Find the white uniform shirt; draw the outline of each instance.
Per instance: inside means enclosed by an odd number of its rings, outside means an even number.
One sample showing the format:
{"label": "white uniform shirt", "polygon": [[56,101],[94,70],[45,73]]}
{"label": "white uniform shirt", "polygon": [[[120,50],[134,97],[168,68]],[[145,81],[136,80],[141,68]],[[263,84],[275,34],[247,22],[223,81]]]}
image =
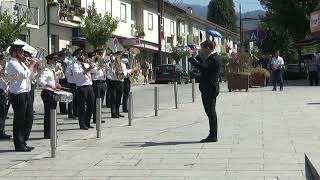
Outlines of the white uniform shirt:
{"label": "white uniform shirt", "polygon": [[55,87],[56,83],[57,81],[58,83],[58,76],[55,75],[54,68],[47,66],[49,67],[45,67],[42,71],[38,80],[39,85],[44,89],[52,91],[54,91],[53,89],[47,86],[47,85],[51,85],[51,86]]}
{"label": "white uniform shirt", "polygon": [[282,65],[283,66],[284,65],[284,61],[282,57],[278,56],[277,58],[275,57],[272,58],[271,65],[273,70],[280,69]]}
{"label": "white uniform shirt", "polygon": [[67,82],[73,84],[75,83],[74,76],[72,75],[74,75],[73,71],[73,67],[75,62],[71,62],[73,63],[68,63],[65,72],[66,70],[65,75],[67,79]]}
{"label": "white uniform shirt", "polygon": [[[113,81],[124,81],[124,79],[120,80],[117,78],[116,74],[116,70],[114,66],[112,65],[108,67],[107,72],[107,78]],[[132,71],[127,69],[125,64],[123,63],[121,63],[122,69],[123,69],[124,77],[128,77],[131,72]]]}
{"label": "white uniform shirt", "polygon": [[[1,89],[6,92],[7,92],[8,88],[8,81],[6,77],[0,77],[0,89]],[[7,69],[6,71],[7,67],[7,62],[5,67],[2,68],[6,69],[4,71],[5,76],[7,73]]]}
{"label": "white uniform shirt", "polygon": [[92,79],[93,81],[96,80],[106,80],[106,70],[105,68],[101,69],[96,66],[95,66],[93,70],[91,72]]}
{"label": "white uniform shirt", "polygon": [[[72,67],[73,72],[73,76],[76,86],[81,87],[81,86],[92,85],[91,71],[86,74],[84,74],[84,69],[83,71],[82,64],[78,61],[76,61],[73,65],[73,69]],[[87,63],[84,63],[85,68],[89,68],[91,66]]]}
{"label": "white uniform shirt", "polygon": [[31,83],[30,79],[31,75],[32,74],[27,66],[23,63],[14,58],[10,58],[10,61],[8,62],[7,71],[8,76],[9,80],[9,89],[10,93],[17,94],[19,94],[29,92],[31,91]]}

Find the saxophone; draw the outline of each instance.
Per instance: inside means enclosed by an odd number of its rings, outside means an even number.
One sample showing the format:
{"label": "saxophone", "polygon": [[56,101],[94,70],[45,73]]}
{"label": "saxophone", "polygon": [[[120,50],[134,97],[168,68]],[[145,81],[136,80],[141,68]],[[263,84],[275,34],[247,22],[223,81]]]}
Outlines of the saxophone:
{"label": "saxophone", "polygon": [[118,80],[122,81],[124,78],[124,74],[121,62],[121,58],[120,56],[116,56],[115,63],[115,73],[118,79]]}

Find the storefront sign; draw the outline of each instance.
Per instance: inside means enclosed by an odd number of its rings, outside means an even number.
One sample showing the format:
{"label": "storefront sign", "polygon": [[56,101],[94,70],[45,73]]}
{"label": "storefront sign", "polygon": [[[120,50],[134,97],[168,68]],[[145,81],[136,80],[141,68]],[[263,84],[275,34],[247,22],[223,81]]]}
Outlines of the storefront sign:
{"label": "storefront sign", "polygon": [[311,12],[310,25],[311,33],[315,33],[320,32],[320,10],[312,13]]}

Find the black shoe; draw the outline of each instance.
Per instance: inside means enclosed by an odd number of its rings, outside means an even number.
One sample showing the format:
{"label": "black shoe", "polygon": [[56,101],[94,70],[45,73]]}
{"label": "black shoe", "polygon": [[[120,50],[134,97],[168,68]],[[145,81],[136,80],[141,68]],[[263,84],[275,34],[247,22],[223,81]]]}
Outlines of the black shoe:
{"label": "black shoe", "polygon": [[31,146],[26,146],[26,148],[30,149],[30,151],[34,150],[35,148]]}
{"label": "black shoe", "polygon": [[16,147],[15,150],[17,152],[31,152],[32,150],[32,149],[26,146],[21,146],[23,147]]}
{"label": "black shoe", "polygon": [[83,130],[88,130],[88,127],[86,126],[80,126],[80,129]]}
{"label": "black shoe", "polygon": [[125,109],[124,111],[123,109],[123,113],[128,113],[128,110]]}
{"label": "black shoe", "polygon": [[76,119],[76,116],[72,115],[68,115],[68,118],[71,119]]}
{"label": "black shoe", "polygon": [[217,142],[217,138],[211,138],[207,137],[206,139],[203,139],[199,142],[202,143],[206,143],[213,142]]}
{"label": "black shoe", "polygon": [[110,117],[115,118],[121,118],[117,115],[113,115]]}
{"label": "black shoe", "polygon": [[283,91],[283,88],[280,88],[280,91]]}
{"label": "black shoe", "polygon": [[9,135],[5,134],[6,133],[1,133],[0,136],[0,140],[8,140],[13,136]]}
{"label": "black shoe", "polygon": [[86,126],[90,129],[90,128],[94,128],[94,127],[89,125],[90,126]]}
{"label": "black shoe", "polygon": [[119,117],[126,117],[124,115],[118,114]]}
{"label": "black shoe", "polygon": [[276,88],[273,88],[272,91],[276,91]]}

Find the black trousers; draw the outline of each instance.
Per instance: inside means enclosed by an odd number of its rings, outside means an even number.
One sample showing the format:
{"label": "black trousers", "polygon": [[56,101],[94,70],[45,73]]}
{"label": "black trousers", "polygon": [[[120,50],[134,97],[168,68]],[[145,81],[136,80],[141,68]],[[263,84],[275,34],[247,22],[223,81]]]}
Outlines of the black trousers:
{"label": "black trousers", "polygon": [[51,121],[50,117],[50,113],[51,109],[56,109],[57,103],[53,98],[54,92],[52,91],[47,90],[43,90],[41,93],[41,97],[43,101],[44,107],[44,137],[46,138],[50,138],[50,121]]}
{"label": "black trousers", "polygon": [[209,125],[210,129],[209,136],[211,138],[217,138],[218,128],[217,118],[216,109],[216,98],[217,96],[209,94],[202,94],[202,100],[203,104],[206,114],[208,117],[209,121]]}
{"label": "black trousers", "polygon": [[5,133],[5,123],[6,117],[7,105],[8,97],[7,99],[7,94],[4,90],[0,89],[0,134]]}
{"label": "black trousers", "polygon": [[31,93],[32,105],[34,103],[35,91],[35,90],[37,86],[36,82],[35,84],[31,84],[31,88],[30,95]]}
{"label": "black trousers", "polygon": [[[94,95],[95,96],[94,101],[93,119],[93,122],[96,123],[96,100],[97,98],[101,98],[103,101],[106,92],[107,86],[105,81],[101,81],[97,80],[98,81],[93,81],[93,85]],[[102,102],[101,103],[102,105]]]}
{"label": "black trousers", "polygon": [[22,93],[17,95],[12,93],[10,95],[10,101],[11,101],[14,113],[13,128],[13,132],[14,144],[16,148],[24,147],[26,145],[26,141],[28,141],[31,131],[34,117],[33,116],[33,106],[31,94],[32,93],[28,92],[26,93]]}
{"label": "black trousers", "polygon": [[281,69],[276,69],[278,70],[273,70],[272,72],[273,86],[275,90],[277,87],[277,82],[280,86],[280,89],[283,89],[283,70]]}
{"label": "black trousers", "polygon": [[111,106],[111,102],[110,104],[111,100],[111,83],[110,85],[111,80],[107,79],[106,78],[107,89],[105,97],[106,106],[109,107]]}
{"label": "black trousers", "polygon": [[110,89],[111,99],[110,97],[111,113],[113,115],[117,115],[119,114],[119,110],[121,102],[121,99],[123,91],[123,82],[119,81],[111,81],[110,84]]}
{"label": "black trousers", "polygon": [[128,102],[129,94],[131,90],[131,82],[129,78],[125,78],[123,84],[123,94],[122,103],[122,107],[123,111],[128,111]]}
{"label": "black trousers", "polygon": [[94,93],[93,88],[90,84],[90,86],[82,86],[77,88],[77,90],[76,95],[78,99],[77,102],[79,107],[78,111],[79,115],[79,123],[80,127],[86,126],[89,127],[90,125],[90,121],[93,114],[94,106]]}
{"label": "black trousers", "polygon": [[314,86],[312,85],[318,86],[319,79],[318,76],[318,72],[316,71],[312,71],[310,72],[309,73],[309,78],[310,86]]}

